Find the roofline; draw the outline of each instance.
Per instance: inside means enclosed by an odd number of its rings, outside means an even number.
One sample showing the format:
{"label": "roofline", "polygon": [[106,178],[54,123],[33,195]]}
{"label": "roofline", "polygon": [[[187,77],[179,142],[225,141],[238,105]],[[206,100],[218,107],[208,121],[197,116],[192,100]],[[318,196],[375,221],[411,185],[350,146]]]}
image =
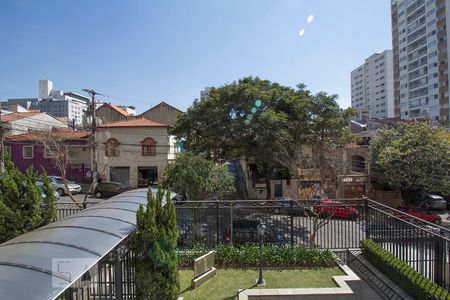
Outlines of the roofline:
{"label": "roofline", "polygon": [[184,112],[170,104],[169,104],[164,101],[162,101],[158,104],[157,104],[144,112],[140,114],[140,116],[143,115],[148,112],[160,105],[163,104],[167,105],[181,113],[185,113]]}

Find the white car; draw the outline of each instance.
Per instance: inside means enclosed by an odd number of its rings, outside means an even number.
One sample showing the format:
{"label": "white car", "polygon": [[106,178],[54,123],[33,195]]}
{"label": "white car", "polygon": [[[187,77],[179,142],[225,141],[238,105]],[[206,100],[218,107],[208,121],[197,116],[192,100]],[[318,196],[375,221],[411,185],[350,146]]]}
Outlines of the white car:
{"label": "white car", "polygon": [[76,194],[81,192],[81,188],[80,184],[72,183],[66,180],[67,186],[64,184],[64,180],[62,177],[56,176],[49,176],[50,182],[52,189],[56,191],[61,196],[69,194],[69,190],[71,194]]}

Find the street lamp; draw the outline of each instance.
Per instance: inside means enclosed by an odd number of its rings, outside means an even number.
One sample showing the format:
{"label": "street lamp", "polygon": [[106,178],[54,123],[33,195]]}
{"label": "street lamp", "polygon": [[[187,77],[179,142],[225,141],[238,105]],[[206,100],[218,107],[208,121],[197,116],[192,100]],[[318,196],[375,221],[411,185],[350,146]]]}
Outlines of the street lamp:
{"label": "street lamp", "polygon": [[256,283],[258,287],[259,286],[265,286],[266,284],[265,280],[263,279],[262,268],[262,250],[264,239],[266,228],[266,227],[264,224],[260,223],[257,225],[257,229],[258,235],[260,238],[260,246],[259,253],[260,251],[259,264],[259,277]]}

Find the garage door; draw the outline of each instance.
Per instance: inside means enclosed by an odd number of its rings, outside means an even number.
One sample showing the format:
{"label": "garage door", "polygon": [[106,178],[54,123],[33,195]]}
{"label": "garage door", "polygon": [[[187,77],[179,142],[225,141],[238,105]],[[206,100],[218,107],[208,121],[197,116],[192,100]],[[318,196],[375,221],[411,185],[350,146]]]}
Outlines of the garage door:
{"label": "garage door", "polygon": [[111,167],[110,170],[110,181],[123,183],[125,186],[129,187],[130,179],[130,171],[129,167]]}

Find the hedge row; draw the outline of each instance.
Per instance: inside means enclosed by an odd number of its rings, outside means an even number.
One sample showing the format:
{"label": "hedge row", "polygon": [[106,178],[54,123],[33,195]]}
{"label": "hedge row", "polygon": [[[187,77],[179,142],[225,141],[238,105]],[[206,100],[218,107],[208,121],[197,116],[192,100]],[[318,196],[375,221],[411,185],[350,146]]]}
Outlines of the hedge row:
{"label": "hedge row", "polygon": [[409,265],[403,261],[397,258],[392,254],[382,248],[374,242],[370,240],[365,240],[360,242],[363,255],[366,259],[390,279],[415,299],[450,299],[450,296],[447,290],[434,283],[416,271]]}
{"label": "hedge row", "polygon": [[[336,266],[335,258],[332,252],[314,247],[302,246],[292,246],[264,245],[263,250],[263,265],[266,267],[329,267]],[[239,246],[221,245],[216,248],[215,263],[217,267],[235,267],[250,268],[259,266],[259,245],[245,245]],[[192,268],[194,260],[209,251],[206,247],[197,245],[188,250],[183,250],[179,252],[179,268]]]}

